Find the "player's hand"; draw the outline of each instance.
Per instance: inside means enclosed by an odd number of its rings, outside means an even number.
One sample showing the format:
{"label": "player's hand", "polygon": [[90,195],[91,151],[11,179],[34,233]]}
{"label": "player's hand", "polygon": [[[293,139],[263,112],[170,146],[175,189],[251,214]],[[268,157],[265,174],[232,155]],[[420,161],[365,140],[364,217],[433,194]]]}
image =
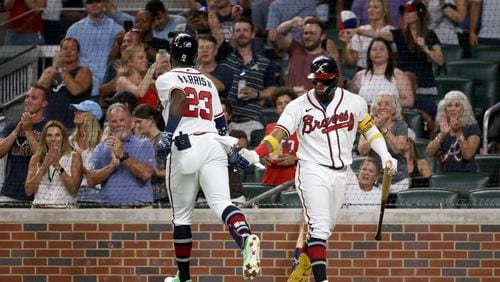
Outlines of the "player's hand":
{"label": "player's hand", "polygon": [[156,155],[161,158],[167,158],[171,151],[173,133],[163,131],[165,132],[162,132],[158,143],[156,147]]}
{"label": "player's hand", "polygon": [[235,169],[242,170],[247,169],[250,165],[250,164],[240,153],[240,151],[244,148],[239,146],[234,146],[236,147],[232,147],[228,154],[228,162],[231,167]]}
{"label": "player's hand", "polygon": [[253,150],[249,150],[245,148],[242,148],[239,153],[242,157],[246,159],[250,164],[255,164],[253,165],[260,164],[260,158],[258,154]]}
{"label": "player's hand", "polygon": [[295,165],[296,158],[295,157],[295,156],[288,154],[282,154],[284,155],[279,155],[277,161],[278,166],[288,166]]}
{"label": "player's hand", "polygon": [[385,167],[387,162],[391,162],[391,166],[389,170],[389,174],[392,175],[396,174],[397,170],[397,163],[398,163],[396,159],[395,159],[390,155],[386,155],[388,156],[382,157],[382,163],[385,169]]}

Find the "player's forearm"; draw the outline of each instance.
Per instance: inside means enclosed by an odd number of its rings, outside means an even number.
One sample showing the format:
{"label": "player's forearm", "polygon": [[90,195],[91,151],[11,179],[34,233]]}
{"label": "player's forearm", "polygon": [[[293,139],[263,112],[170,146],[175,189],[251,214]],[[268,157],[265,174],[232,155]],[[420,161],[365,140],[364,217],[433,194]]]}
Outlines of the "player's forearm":
{"label": "player's forearm", "polygon": [[143,163],[142,163],[135,159],[131,157],[128,158],[128,159],[122,162],[129,170],[133,175],[143,181],[146,181],[151,179],[153,173],[153,169],[150,165]]}
{"label": "player's forearm", "polygon": [[383,136],[378,129],[374,126],[373,126],[365,133],[365,137],[368,141],[367,143],[369,144],[370,148],[374,151],[380,156],[382,160],[386,159],[390,156],[391,156],[387,148],[387,144]]}

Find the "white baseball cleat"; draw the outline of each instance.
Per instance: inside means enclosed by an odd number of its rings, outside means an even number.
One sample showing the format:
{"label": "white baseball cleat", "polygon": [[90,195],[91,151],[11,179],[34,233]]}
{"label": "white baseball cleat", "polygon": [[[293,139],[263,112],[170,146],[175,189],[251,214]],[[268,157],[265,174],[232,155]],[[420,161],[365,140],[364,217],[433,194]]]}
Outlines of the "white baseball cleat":
{"label": "white baseball cleat", "polygon": [[244,247],[242,251],[243,259],[243,277],[245,281],[250,281],[254,279],[260,272],[261,267],[260,256],[260,240],[258,236],[253,234],[245,238]]}
{"label": "white baseball cleat", "polygon": [[[165,278],[164,282],[180,282],[180,279],[177,277],[169,277]],[[187,280],[186,282],[191,282],[191,280]]]}

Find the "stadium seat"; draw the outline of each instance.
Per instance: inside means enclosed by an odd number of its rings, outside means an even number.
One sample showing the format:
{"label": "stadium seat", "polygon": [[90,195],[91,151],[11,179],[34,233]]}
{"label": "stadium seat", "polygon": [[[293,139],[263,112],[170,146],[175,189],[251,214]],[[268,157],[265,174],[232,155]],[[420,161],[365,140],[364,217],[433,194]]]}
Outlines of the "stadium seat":
{"label": "stadium seat", "polygon": [[416,138],[423,138],[424,132],[424,122],[421,113],[414,111],[405,110],[403,113],[404,119],[408,125],[408,127],[412,129],[415,132]]}
{"label": "stadium seat", "polygon": [[[243,193],[246,199],[249,200],[273,188],[275,186],[254,182],[244,182],[242,183],[243,187]],[[265,207],[266,205],[269,206],[276,203],[279,197],[279,193],[276,194],[271,196],[270,197],[258,202],[257,205]]]}
{"label": "stadium seat", "polygon": [[453,75],[466,76],[472,79],[474,84],[473,100],[471,100],[474,110],[476,116],[480,116],[484,111],[495,104],[499,99],[496,93],[497,81],[497,74],[498,66],[496,63],[492,62],[476,60],[470,59],[472,60],[464,60],[447,63],[447,75]]}
{"label": "stadium seat", "polygon": [[481,189],[470,191],[468,200],[468,206],[471,208],[500,208],[500,187],[495,189]]}
{"label": "stadium seat", "polygon": [[485,175],[488,175],[490,181],[488,185],[489,187],[493,187],[500,186],[500,155],[475,155],[475,161],[478,167],[478,172]]}
{"label": "stadium seat", "polygon": [[258,146],[264,137],[265,133],[265,129],[256,129],[251,132],[250,141],[250,142],[248,145],[249,148],[254,148]]}
{"label": "stadium seat", "polygon": [[[460,45],[448,44],[444,44],[441,46],[444,59],[445,63],[461,60],[463,57],[464,51],[462,46]],[[444,66],[438,66],[436,65],[435,71],[435,75],[441,75],[446,74],[446,64],[442,65]]]}
{"label": "stadium seat", "polygon": [[285,191],[281,192],[280,199],[281,206],[284,208],[302,208],[302,204],[298,195],[298,194],[297,190],[293,190]]}
{"label": "stadium seat", "polygon": [[351,165],[351,169],[355,172],[359,172],[361,164],[367,157],[365,156],[355,156],[357,157],[353,157],[353,160]]}
{"label": "stadium seat", "polygon": [[433,173],[437,172],[437,166],[438,168],[436,157],[428,157],[425,152],[426,152],[426,148],[430,141],[426,139],[419,139],[417,138],[415,142],[415,146],[421,157],[425,158],[429,163],[431,167]]}
{"label": "stadium seat", "polygon": [[469,191],[473,190],[487,187],[489,180],[488,176],[477,173],[453,172],[446,173],[439,173],[435,174],[430,177],[430,188],[441,188],[446,189],[452,191],[458,192],[459,199],[467,199]]}
{"label": "stadium seat", "polygon": [[449,91],[456,90],[462,91],[469,99],[472,104],[474,97],[474,84],[472,79],[462,76],[457,76],[448,75],[444,76],[440,76],[435,78],[436,84],[437,84],[438,94],[437,96],[429,95],[425,96],[431,96],[428,98],[437,104],[441,100],[442,100]]}
{"label": "stadium seat", "polygon": [[444,190],[436,189],[411,189],[398,192],[396,202],[395,204],[396,208],[458,208],[458,193],[453,191]]}
{"label": "stadium seat", "polygon": [[266,128],[266,125],[272,122],[276,122],[280,116],[276,113],[275,108],[262,108],[261,115],[261,122]]}
{"label": "stadium seat", "polygon": [[483,45],[481,44],[473,48],[471,48],[471,58],[472,58],[485,61],[492,62],[499,64],[500,62],[500,48],[496,45]]}

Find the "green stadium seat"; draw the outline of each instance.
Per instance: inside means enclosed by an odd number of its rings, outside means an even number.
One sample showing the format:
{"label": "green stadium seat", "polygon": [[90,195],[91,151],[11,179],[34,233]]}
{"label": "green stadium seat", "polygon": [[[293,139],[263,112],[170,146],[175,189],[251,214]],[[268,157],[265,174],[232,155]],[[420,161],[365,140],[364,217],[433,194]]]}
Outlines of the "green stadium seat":
{"label": "green stadium seat", "polygon": [[430,188],[439,188],[446,189],[452,191],[458,192],[459,199],[466,199],[468,196],[468,194],[471,190],[483,188],[487,187],[489,180],[488,176],[477,173],[451,172],[446,173],[439,173],[435,174],[430,177]]}
{"label": "green stadium seat", "polygon": [[500,186],[500,155],[475,155],[475,161],[478,167],[478,172],[485,175],[488,175],[490,181],[488,185],[489,187],[493,187]]}
{"label": "green stadium seat", "polygon": [[266,128],[266,125],[270,123],[275,122],[278,120],[279,116],[276,112],[275,108],[263,108],[261,112],[261,122]]}
{"label": "green stadium seat", "polygon": [[293,189],[295,190],[283,191],[281,192],[280,199],[281,206],[284,208],[302,208],[302,204],[298,195],[298,194],[297,190]]}
{"label": "green stadium seat", "polygon": [[[444,76],[439,76],[435,78],[436,84],[437,84],[438,94],[437,96],[429,95],[424,95],[429,97],[422,97],[426,99],[431,100],[437,104],[441,100],[442,100],[449,91],[456,90],[462,91],[469,99],[472,102],[474,98],[474,83],[472,79],[462,76],[457,76],[448,75]],[[418,96],[421,97],[422,95]]]}
{"label": "green stadium seat", "polygon": [[265,133],[265,129],[256,129],[252,131],[251,130],[250,142],[248,145],[249,148],[254,148],[258,146],[264,137]]}
{"label": "green stadium seat", "polygon": [[437,161],[436,157],[428,157],[426,154],[426,148],[430,141],[426,139],[418,139],[418,137],[415,141],[415,145],[417,150],[422,158],[425,158],[429,163],[431,167],[433,173],[436,173],[438,168]]}
{"label": "green stadium seat", "polygon": [[[271,185],[268,185],[256,182],[244,182],[242,183],[243,187],[243,193],[246,199],[249,200],[273,188],[275,186]],[[257,203],[256,204],[263,207],[273,205],[276,203],[279,197],[279,193],[276,194],[271,196]]]}
{"label": "green stadium seat", "polygon": [[472,58],[485,61],[492,62],[499,64],[500,62],[500,48],[496,45],[483,45],[481,44],[476,47],[472,48],[471,49],[471,58]]}
{"label": "green stadium seat", "polygon": [[[445,63],[461,60],[462,59],[464,54],[464,50],[462,46],[460,45],[448,44],[444,44],[441,46],[444,59]],[[446,74],[446,64],[443,66],[435,66],[435,75],[441,75]]]}
{"label": "green stadium seat", "polygon": [[498,65],[493,62],[484,61],[469,59],[471,60],[464,60],[447,63],[447,74],[450,75],[466,76],[473,80],[474,86],[474,98],[471,102],[476,116],[480,116],[484,111],[495,104],[499,99],[499,98],[496,92],[497,88],[497,77]]}
{"label": "green stadium seat", "polygon": [[436,189],[411,189],[398,192],[395,204],[396,208],[458,208],[458,193],[453,191],[444,190]]}
{"label": "green stadium seat", "polygon": [[473,208],[500,208],[500,187],[495,189],[482,189],[471,191],[469,194],[468,203],[468,207]]}
{"label": "green stadium seat", "polygon": [[408,127],[412,129],[414,131],[417,138],[422,138],[424,134],[424,121],[422,116],[420,112],[414,111],[405,110],[403,113],[404,119],[408,125]]}
{"label": "green stadium seat", "polygon": [[351,165],[351,169],[355,172],[359,172],[360,168],[361,165],[364,160],[368,158],[365,156],[356,156],[358,157],[353,157],[353,160]]}

